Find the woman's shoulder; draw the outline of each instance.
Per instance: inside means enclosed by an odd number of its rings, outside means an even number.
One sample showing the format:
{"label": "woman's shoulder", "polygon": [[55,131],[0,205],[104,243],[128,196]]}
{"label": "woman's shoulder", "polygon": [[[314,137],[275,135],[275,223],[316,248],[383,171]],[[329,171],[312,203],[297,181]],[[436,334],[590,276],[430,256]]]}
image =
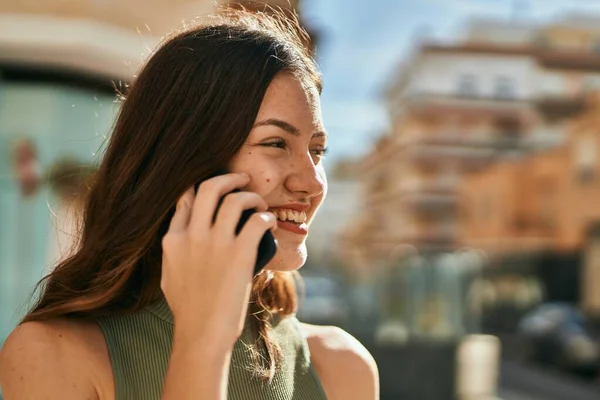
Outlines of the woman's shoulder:
{"label": "woman's shoulder", "polygon": [[48,394],[56,390],[56,398],[106,398],[100,394],[106,386],[106,372],[110,370],[110,362],[101,330],[92,322],[63,319],[26,322],[20,325],[9,335],[0,351],[0,385],[8,398],[11,398],[10,393],[18,394],[26,398],[37,398],[43,395],[53,399]]}
{"label": "woman's shoulder", "polygon": [[379,380],[376,362],[368,350],[354,337],[339,327],[331,326],[320,326],[301,323],[301,327],[309,345],[313,364],[325,388],[329,399],[340,399],[347,398],[371,400],[379,397]]}

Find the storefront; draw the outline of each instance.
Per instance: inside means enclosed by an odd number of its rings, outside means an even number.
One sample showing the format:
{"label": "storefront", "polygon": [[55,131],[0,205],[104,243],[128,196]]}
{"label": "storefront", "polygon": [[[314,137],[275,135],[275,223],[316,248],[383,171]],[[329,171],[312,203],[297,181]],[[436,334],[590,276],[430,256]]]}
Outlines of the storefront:
{"label": "storefront", "polygon": [[56,190],[62,183],[53,171],[59,166],[70,164],[77,174],[94,166],[102,155],[102,145],[109,134],[119,107],[114,85],[131,79],[148,44],[152,42],[136,33],[106,25],[54,17],[0,14],[0,90],[0,344],[27,311],[30,304],[35,283],[50,270],[60,254],[59,248],[67,247],[72,224],[60,203]]}

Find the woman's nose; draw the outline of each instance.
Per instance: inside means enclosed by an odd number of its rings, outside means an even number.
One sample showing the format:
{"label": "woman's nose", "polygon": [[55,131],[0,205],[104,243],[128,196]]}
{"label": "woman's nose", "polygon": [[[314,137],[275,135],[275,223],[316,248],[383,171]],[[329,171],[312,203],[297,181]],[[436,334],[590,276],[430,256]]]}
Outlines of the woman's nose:
{"label": "woman's nose", "polygon": [[316,165],[315,165],[311,158],[308,160],[303,160],[303,162],[299,162],[294,169],[294,171],[288,180],[288,190],[295,192],[302,192],[309,197],[314,197],[323,193],[326,186],[326,181],[323,170]]}

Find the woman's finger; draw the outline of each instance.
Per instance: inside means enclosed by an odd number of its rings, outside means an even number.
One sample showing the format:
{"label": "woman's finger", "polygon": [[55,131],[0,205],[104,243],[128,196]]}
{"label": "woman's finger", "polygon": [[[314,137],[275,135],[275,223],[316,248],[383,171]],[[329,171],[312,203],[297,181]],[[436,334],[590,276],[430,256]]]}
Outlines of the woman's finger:
{"label": "woman's finger", "polygon": [[259,243],[265,233],[269,229],[277,228],[277,218],[272,212],[257,212],[252,215],[246,223],[238,236],[238,242],[242,249],[254,259],[256,256],[258,249]]}
{"label": "woman's finger", "polygon": [[192,212],[192,205],[194,201],[194,187],[191,187],[181,196],[177,202],[175,212],[171,220],[169,227],[169,231],[174,232],[180,232],[186,230],[188,227]]}
{"label": "woman's finger", "polygon": [[205,181],[200,184],[192,207],[192,215],[189,225],[189,229],[195,233],[206,232],[211,229],[216,208],[221,197],[234,190],[242,187],[248,184],[250,179],[247,174],[230,173],[212,178]]}
{"label": "woman's finger", "polygon": [[216,220],[213,229],[218,239],[227,240],[234,238],[236,229],[242,216],[243,211],[253,209],[260,211],[266,211],[268,206],[264,199],[256,193],[250,192],[238,192],[229,194],[225,197],[221,206],[218,211]]}

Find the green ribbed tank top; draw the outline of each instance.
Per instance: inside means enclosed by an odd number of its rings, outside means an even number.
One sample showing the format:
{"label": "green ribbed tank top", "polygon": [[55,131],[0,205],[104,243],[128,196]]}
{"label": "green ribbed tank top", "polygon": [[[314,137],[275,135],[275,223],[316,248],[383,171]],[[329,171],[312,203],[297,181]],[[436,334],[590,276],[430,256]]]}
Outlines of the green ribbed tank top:
{"label": "green ribbed tank top", "polygon": [[[97,321],[105,337],[113,371],[116,400],[160,400],[173,340],[173,318],[167,303],[162,299],[143,310],[129,315],[104,318]],[[251,360],[247,347],[252,341],[254,336],[247,326],[233,350],[229,377],[228,400],[327,400],[324,391],[311,363],[308,345],[300,329],[299,321],[294,317],[274,318],[273,325],[273,339],[282,347],[283,359],[270,385],[253,377],[249,368]]]}

